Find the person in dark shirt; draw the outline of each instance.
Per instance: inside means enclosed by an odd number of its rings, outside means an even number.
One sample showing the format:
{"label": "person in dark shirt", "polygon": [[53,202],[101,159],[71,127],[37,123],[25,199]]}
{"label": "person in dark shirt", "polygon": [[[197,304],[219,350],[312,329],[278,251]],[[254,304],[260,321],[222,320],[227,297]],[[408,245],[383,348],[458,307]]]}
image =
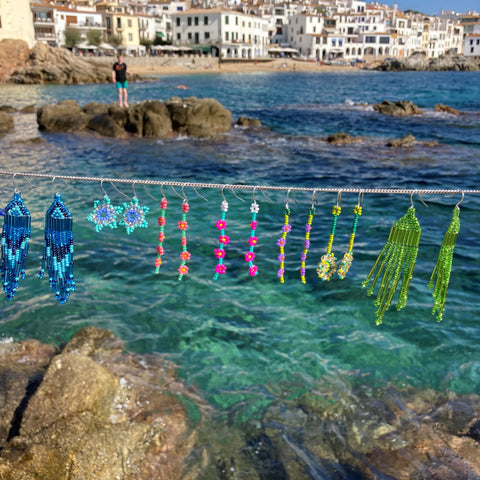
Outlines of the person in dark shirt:
{"label": "person in dark shirt", "polygon": [[127,70],[127,65],[123,61],[123,55],[119,54],[117,58],[117,62],[114,63],[112,71],[112,82],[116,84],[118,90],[118,94],[120,107],[128,107],[128,95],[127,91],[128,85],[127,78],[127,74],[131,74]]}

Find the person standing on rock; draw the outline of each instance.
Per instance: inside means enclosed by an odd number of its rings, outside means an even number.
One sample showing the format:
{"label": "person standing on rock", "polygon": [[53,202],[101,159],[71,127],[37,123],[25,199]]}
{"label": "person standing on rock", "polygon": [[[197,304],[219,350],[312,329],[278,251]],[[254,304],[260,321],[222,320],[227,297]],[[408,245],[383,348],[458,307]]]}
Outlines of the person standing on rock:
{"label": "person standing on rock", "polygon": [[124,107],[128,108],[128,94],[127,90],[128,86],[127,78],[127,74],[131,74],[127,70],[127,65],[123,61],[123,55],[119,54],[117,58],[117,62],[114,63],[112,73],[112,82],[116,84],[118,90],[118,94],[120,107]]}

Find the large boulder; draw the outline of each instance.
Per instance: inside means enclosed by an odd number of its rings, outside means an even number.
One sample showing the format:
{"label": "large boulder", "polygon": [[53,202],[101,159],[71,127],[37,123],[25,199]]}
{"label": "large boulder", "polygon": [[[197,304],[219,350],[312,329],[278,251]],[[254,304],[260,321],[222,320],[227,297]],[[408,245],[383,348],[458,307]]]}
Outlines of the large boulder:
{"label": "large boulder", "polygon": [[0,137],[6,135],[4,134],[13,132],[14,128],[14,121],[13,116],[8,113],[1,111],[0,112]]}
{"label": "large boulder", "polygon": [[37,121],[40,130],[51,132],[73,132],[83,130],[89,122],[89,116],[83,112],[78,104],[75,100],[65,100],[55,105],[47,105],[40,107],[37,111]]}
{"label": "large boulder", "polygon": [[46,44],[39,42],[35,46],[30,52],[28,60],[25,64],[9,73],[8,81],[15,83],[26,84],[42,84],[46,83],[63,84],[78,84],[101,83],[111,82],[111,68],[110,66],[92,61],[87,58],[76,56],[67,49],[50,47]]}
{"label": "large boulder", "polygon": [[127,135],[124,129],[119,126],[112,117],[107,114],[101,114],[95,116],[88,121],[86,128],[102,136],[115,138],[124,137]]}
{"label": "large boulder", "polygon": [[225,132],[231,130],[231,112],[224,107],[216,100],[211,98],[201,99],[194,97],[189,97],[182,99],[174,97],[167,101],[166,104],[170,114],[174,130],[183,135],[201,137],[206,137],[219,132]]}
{"label": "large boulder", "polygon": [[401,100],[399,101],[393,102],[386,100],[382,102],[373,105],[373,109],[378,112],[386,115],[397,116],[404,116],[420,114],[423,112],[418,107],[410,101]]}
{"label": "large boulder", "polygon": [[29,58],[29,48],[27,43],[22,40],[4,39],[0,41],[0,84],[6,81],[13,71],[24,66]]}
{"label": "large boulder", "polygon": [[153,138],[163,138],[169,136],[173,133],[172,121],[168,109],[164,103],[160,101],[147,101],[143,103],[144,109],[143,136]]}
{"label": "large boulder", "polygon": [[[115,478],[143,480],[180,479],[184,461],[191,448],[190,429],[185,407],[181,400],[191,402],[195,399],[177,379],[173,364],[158,356],[142,356],[125,353],[121,341],[110,332],[93,327],[88,327],[79,331],[57,356],[50,350],[43,354],[43,361],[28,367],[22,365],[29,357],[9,356],[0,360],[0,374],[3,378],[0,397],[9,399],[7,407],[0,404],[0,410],[6,421],[2,431],[3,439],[0,450],[0,479],[7,480],[53,479],[58,480],[110,480]],[[18,394],[6,393],[16,380]],[[25,378],[19,372],[23,367]],[[15,426],[8,428],[8,422]]]}

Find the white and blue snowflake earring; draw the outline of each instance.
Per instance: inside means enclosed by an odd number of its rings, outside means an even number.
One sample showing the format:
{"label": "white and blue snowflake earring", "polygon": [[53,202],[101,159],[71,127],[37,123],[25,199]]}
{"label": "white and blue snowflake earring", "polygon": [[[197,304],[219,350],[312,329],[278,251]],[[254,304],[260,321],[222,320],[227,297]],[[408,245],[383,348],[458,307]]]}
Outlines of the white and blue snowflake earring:
{"label": "white and blue snowflake earring", "polygon": [[126,227],[127,234],[131,233],[137,228],[148,228],[148,223],[145,218],[150,208],[146,206],[140,206],[138,199],[136,195],[134,186],[133,184],[134,195],[131,201],[128,203],[125,202],[122,207],[123,209],[122,217],[119,223],[119,225]]}

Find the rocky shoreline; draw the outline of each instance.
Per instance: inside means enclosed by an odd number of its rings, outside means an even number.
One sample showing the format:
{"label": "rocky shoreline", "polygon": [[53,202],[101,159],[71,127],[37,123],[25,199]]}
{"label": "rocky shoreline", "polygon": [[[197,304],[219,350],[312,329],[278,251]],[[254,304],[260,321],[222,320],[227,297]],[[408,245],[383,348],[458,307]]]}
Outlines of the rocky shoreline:
{"label": "rocky shoreline", "polygon": [[[30,340],[21,342],[3,341],[0,346],[0,479],[5,480],[29,480],[33,478],[80,480],[84,478],[134,480],[233,480],[239,478],[258,480],[269,478],[304,480],[313,478],[346,479],[388,478],[405,480],[415,478],[463,479],[480,477],[480,397],[476,395],[458,395],[452,392],[441,393],[430,389],[419,390],[404,384],[373,388],[360,381],[351,384],[340,378],[321,377],[310,390],[288,399],[273,399],[259,418],[237,426],[212,420],[211,408],[197,393],[187,388],[176,376],[176,366],[161,355],[128,353],[119,339],[109,331],[85,326],[61,348]],[[282,385],[279,390],[295,390],[294,386]]]}
{"label": "rocky shoreline", "polygon": [[480,70],[479,62],[461,55],[443,55],[437,58],[427,58],[424,53],[417,53],[405,58],[385,59],[380,65],[376,67],[376,70],[383,71],[393,71],[397,72],[402,71],[476,71]]}

